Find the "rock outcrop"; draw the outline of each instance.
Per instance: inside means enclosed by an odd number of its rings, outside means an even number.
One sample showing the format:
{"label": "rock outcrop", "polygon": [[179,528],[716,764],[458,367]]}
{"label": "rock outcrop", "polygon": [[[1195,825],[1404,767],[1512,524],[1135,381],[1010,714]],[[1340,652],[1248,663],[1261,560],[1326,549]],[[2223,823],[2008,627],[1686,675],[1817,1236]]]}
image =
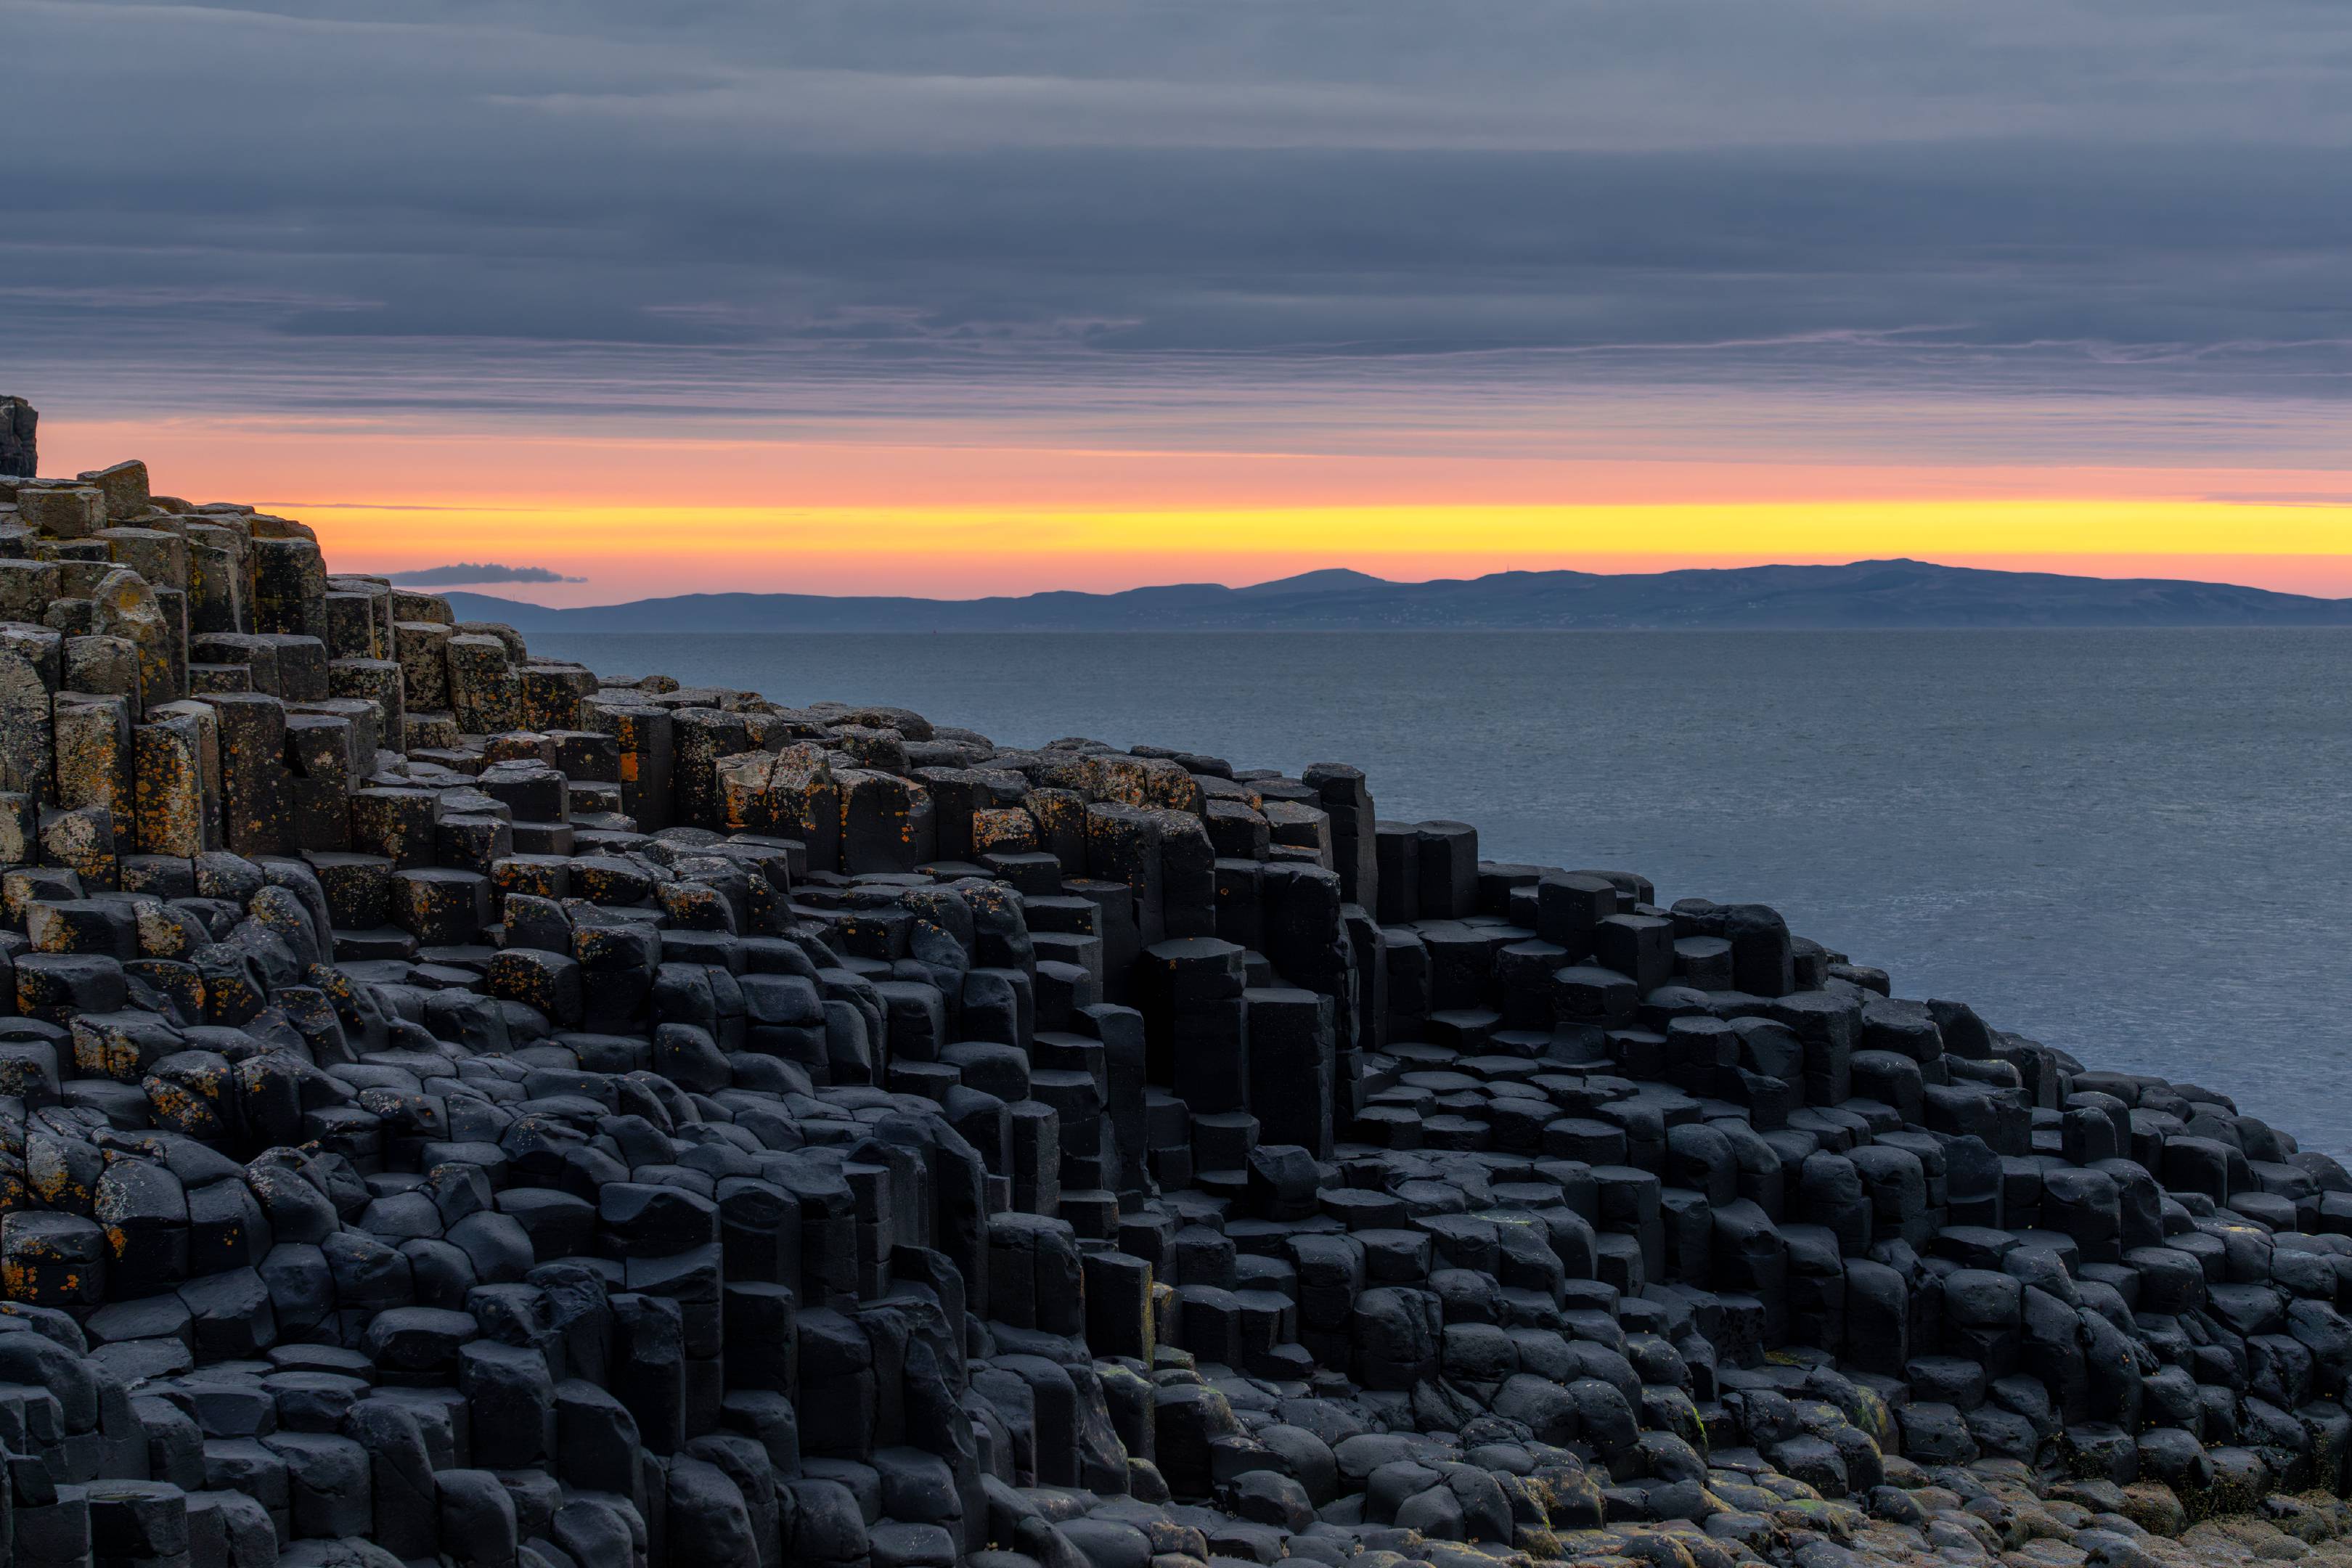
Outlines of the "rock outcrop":
{"label": "rock outcrop", "polygon": [[37,451],[36,440],[37,413],[29,403],[20,397],[0,397],[0,477],[29,477],[37,474]]}
{"label": "rock outcrop", "polygon": [[1859,1556],[2062,1563],[2299,1556],[2342,1530],[2341,1494],[2352,1442],[2352,1177],[2207,1089],[2094,1068],[1792,933],[1770,908],[1662,899],[1639,874],[1492,863],[1467,824],[1380,820],[1364,773],[1335,763],[1291,778],[1193,754],[1071,739],[1022,751],[898,709],[777,701],[532,657],[520,637],[371,578],[331,575],[309,528],[247,508],[158,496],[135,462],[70,479],[0,481],[0,1559],[25,1563],[1172,1567],[1205,1560],[1835,1565]]}

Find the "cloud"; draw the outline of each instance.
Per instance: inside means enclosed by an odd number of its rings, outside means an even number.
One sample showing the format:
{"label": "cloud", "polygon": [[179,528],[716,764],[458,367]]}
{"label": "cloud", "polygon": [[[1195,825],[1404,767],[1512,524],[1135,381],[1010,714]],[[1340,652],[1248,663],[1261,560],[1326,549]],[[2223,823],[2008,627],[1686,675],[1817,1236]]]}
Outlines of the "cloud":
{"label": "cloud", "polygon": [[586,578],[567,576],[544,567],[463,563],[387,574],[387,580],[397,586],[431,587],[500,583],[583,583]]}
{"label": "cloud", "polygon": [[[2311,417],[2352,391],[2352,305],[2339,285],[2352,225],[2352,18],[2321,0],[1486,0],[1472,8],[1401,1],[882,0],[850,7],[710,0],[678,8],[591,0],[265,0],[194,5],[0,0],[15,117],[45,132],[12,166],[0,263],[10,383],[59,415],[185,410],[193,385],[228,406],[356,416],[423,409],[472,418],[783,432],[822,419],[952,418],[1013,406],[1152,443],[1212,440],[1238,407],[1294,408],[1290,434],[1337,440],[1384,397],[1411,429],[1477,421],[1498,405],[1610,389],[1724,390],[1840,441],[1906,398],[1943,410],[1939,440],[2095,445],[2102,455],[2161,457]],[[1700,443],[1662,408],[1653,435]]]}

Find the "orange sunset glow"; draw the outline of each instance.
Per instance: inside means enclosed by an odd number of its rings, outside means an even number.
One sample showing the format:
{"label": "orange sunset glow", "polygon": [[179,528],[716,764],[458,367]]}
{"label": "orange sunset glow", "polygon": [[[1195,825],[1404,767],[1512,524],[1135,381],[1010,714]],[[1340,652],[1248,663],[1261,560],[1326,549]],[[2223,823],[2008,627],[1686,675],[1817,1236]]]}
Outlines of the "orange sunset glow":
{"label": "orange sunset glow", "polygon": [[257,424],[227,452],[213,432],[173,421],[58,421],[49,437],[62,469],[138,450],[165,485],[194,500],[236,492],[313,524],[339,563],[384,573],[497,553],[585,580],[493,589],[541,604],[583,605],[696,591],[895,592],[949,597],[1206,580],[1241,584],[1338,564],[1405,581],[1541,568],[1618,572],[1905,555],[1950,563],[2106,576],[2196,577],[2327,596],[2352,595],[2352,494],[2331,470],[1803,463],[1314,452],[1089,449],[866,441],[627,440]]}

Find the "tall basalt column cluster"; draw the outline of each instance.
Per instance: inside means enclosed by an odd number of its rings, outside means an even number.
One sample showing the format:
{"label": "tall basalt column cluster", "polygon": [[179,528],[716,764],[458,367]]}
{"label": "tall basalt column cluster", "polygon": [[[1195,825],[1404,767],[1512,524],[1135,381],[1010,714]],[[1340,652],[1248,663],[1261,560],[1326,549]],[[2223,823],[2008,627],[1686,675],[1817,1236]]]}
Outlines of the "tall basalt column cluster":
{"label": "tall basalt column cluster", "polygon": [[2096,1070],[1794,935],[1769,908],[1661,899],[1637,874],[1494,863],[1465,823],[1383,821],[1360,771],[1326,764],[1292,778],[1189,753],[1072,738],[1024,751],[897,709],[775,701],[533,658],[515,632],[326,563],[299,522],[155,495],[135,462],[65,480],[0,480],[0,1560],[24,1564],[1168,1568],[1213,1561],[1653,1563],[2165,1560],[2193,1520],[2266,1503],[2278,1528],[2318,1539],[2352,1456],[2352,1177],[2202,1088]]}

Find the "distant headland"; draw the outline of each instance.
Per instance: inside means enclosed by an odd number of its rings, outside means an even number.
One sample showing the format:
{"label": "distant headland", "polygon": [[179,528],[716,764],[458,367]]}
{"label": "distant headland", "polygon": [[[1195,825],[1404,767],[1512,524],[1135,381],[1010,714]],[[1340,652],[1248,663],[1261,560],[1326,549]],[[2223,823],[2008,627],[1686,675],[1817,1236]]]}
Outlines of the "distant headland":
{"label": "distant headland", "polygon": [[2176,626],[2307,626],[2352,625],[2352,602],[2188,580],[2118,579],[1965,568],[1896,558],[1828,565],[1779,565],[1619,574],[1563,571],[1500,573],[1472,578],[1401,584],[1348,569],[1328,569],[1239,588],[1213,584],[1170,584],[1103,594],[1062,591],[966,600],[751,593],[696,594],[564,610],[462,591],[445,595],[461,617],[500,621],[526,631],[663,632],[859,631],[1198,631],[1628,629],[1826,629]]}

